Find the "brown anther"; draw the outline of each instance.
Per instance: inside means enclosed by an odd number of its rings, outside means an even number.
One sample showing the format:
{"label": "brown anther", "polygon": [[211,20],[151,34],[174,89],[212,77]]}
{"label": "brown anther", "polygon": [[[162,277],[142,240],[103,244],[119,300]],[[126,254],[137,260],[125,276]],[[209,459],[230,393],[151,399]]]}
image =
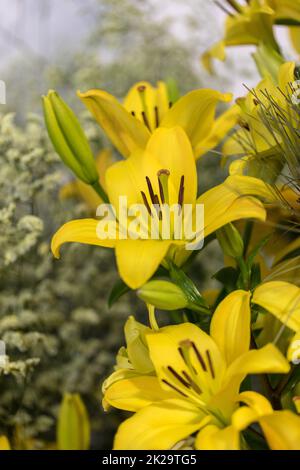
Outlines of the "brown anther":
{"label": "brown anther", "polygon": [[181,176],[179,191],[178,196],[178,205],[182,207],[184,198],[184,175]]}
{"label": "brown anther", "polygon": [[137,90],[140,92],[144,92],[146,88],[146,86],[145,85],[141,85],[137,87]]}
{"label": "brown anther", "polygon": [[155,204],[155,193],[154,193],[152,185],[149,177],[147,176],[146,175],[146,180],[147,184],[150,197],[152,204]]}
{"label": "brown anther", "polygon": [[155,117],[155,127],[158,127],[159,125],[159,114],[158,107],[156,106],[154,107]]}
{"label": "brown anther", "polygon": [[170,101],[168,105],[169,105],[169,107],[170,109],[173,105],[174,104]]}
{"label": "brown anther", "polygon": [[244,129],[248,131],[250,131],[250,127],[248,123],[244,120],[243,119],[239,119],[238,122],[239,126]]}
{"label": "brown anther", "polygon": [[183,385],[188,388],[192,387],[190,385],[190,384],[179,375],[178,372],[176,372],[172,366],[168,366],[167,368],[178,381]]}
{"label": "brown anther", "polygon": [[214,370],[211,356],[209,350],[206,350],[206,354],[210,370],[213,380],[215,378],[215,374]]}
{"label": "brown anther", "polygon": [[187,397],[187,395],[165,379],[162,379],[162,383],[163,382],[175,391],[181,395],[185,397]]}
{"label": "brown anther", "polygon": [[150,127],[148,119],[146,115],[145,111],[142,111],[142,116],[144,123],[149,130],[150,130]]}
{"label": "brown anther", "polygon": [[134,118],[135,116],[135,111],[131,111],[131,114]]}
{"label": "brown anther", "polygon": [[152,216],[151,209],[146,196],[144,192],[142,190],[141,193],[143,200],[144,203],[150,216]]}
{"label": "brown anther", "polygon": [[207,372],[207,368],[202,356],[200,352],[196,346],[194,342],[192,342],[192,346],[198,360],[203,370],[203,371]]}
{"label": "brown anther", "polygon": [[253,100],[254,105],[257,106],[259,105],[259,101],[255,98]]}

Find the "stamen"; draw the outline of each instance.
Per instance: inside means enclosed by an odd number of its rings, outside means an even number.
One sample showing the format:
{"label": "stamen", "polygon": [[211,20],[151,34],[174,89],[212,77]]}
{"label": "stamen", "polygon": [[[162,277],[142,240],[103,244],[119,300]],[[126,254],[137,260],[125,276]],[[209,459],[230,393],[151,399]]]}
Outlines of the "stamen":
{"label": "stamen", "polygon": [[211,374],[213,379],[215,378],[215,374],[214,370],[211,356],[209,350],[206,350],[206,354],[208,361],[209,366]]}
{"label": "stamen", "polygon": [[187,367],[194,373],[192,374],[197,374],[197,372],[190,359],[189,350],[192,346],[192,344],[190,340],[185,340],[180,342],[180,346],[178,348],[179,353]]}
{"label": "stamen", "polygon": [[179,191],[178,198],[178,205],[182,207],[184,198],[184,175],[181,176]]}
{"label": "stamen", "polygon": [[202,393],[202,390],[200,388],[196,383],[196,382],[192,380],[192,379],[186,371],[182,371],[182,373],[189,382],[191,386],[194,390],[195,391],[200,394]]}
{"label": "stamen", "polygon": [[155,194],[154,198],[155,202],[154,204],[155,204],[158,216],[159,216],[159,220],[162,220],[162,215],[159,199],[157,195]]}
{"label": "stamen", "polygon": [[173,104],[171,100],[168,105],[169,105],[169,109],[170,108],[174,105]]}
{"label": "stamen", "polygon": [[155,115],[155,127],[158,127],[159,125],[159,111],[157,106],[154,107]]}
{"label": "stamen", "polygon": [[131,114],[134,118],[135,116],[135,111],[131,111]]}
{"label": "stamen", "polygon": [[181,395],[185,397],[188,397],[185,393],[180,390],[175,386],[169,382],[165,379],[162,379],[162,383],[163,382],[171,388],[177,392]]}
{"label": "stamen", "polygon": [[155,204],[155,193],[154,193],[152,185],[149,177],[147,176],[146,175],[146,180],[147,184],[150,197],[152,204]]}
{"label": "stamen", "polygon": [[179,382],[187,388],[191,388],[190,384],[186,381],[174,370],[172,366],[168,366],[167,368]]}
{"label": "stamen", "polygon": [[147,209],[147,210],[150,215],[151,217],[152,215],[151,209],[146,196],[144,192],[142,190],[141,192],[141,196],[142,194],[143,201]]}
{"label": "stamen", "polygon": [[239,119],[238,121],[238,125],[242,128],[248,130],[246,131],[250,131],[250,127],[248,123],[244,120],[243,119]]}
{"label": "stamen", "polygon": [[202,356],[195,344],[196,343],[192,342],[192,346],[198,360],[203,370],[203,371],[207,372],[207,368]]}
{"label": "stamen", "polygon": [[144,92],[146,90],[146,86],[145,85],[142,85],[138,86],[137,90],[140,92]]}
{"label": "stamen", "polygon": [[151,130],[150,127],[148,119],[146,115],[145,111],[142,111],[142,116],[144,123],[149,130]]}
{"label": "stamen", "polygon": [[162,204],[167,203],[168,205],[169,201],[168,181],[168,179],[170,174],[169,170],[165,169],[162,169],[157,172],[159,188],[160,193],[160,197]]}

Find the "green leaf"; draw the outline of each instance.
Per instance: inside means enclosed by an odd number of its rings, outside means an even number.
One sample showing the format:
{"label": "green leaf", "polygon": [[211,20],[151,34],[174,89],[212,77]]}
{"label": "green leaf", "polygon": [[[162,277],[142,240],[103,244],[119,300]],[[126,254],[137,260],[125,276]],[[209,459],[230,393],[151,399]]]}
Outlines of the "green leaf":
{"label": "green leaf", "polygon": [[131,290],[120,278],[119,280],[117,280],[112,289],[109,295],[108,301],[108,305],[110,309],[114,303],[115,304],[124,294],[125,294]]}
{"label": "green leaf", "polygon": [[228,293],[233,291],[234,290],[235,290],[239,274],[238,270],[232,267],[225,267],[220,270],[213,275],[212,277],[222,283],[226,289]]}

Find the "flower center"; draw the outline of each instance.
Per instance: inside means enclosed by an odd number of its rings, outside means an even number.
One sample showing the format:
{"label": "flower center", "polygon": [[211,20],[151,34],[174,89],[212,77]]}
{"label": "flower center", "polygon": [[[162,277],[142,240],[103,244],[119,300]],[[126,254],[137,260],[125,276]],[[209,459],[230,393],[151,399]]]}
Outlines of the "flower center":
{"label": "flower center", "polygon": [[[155,192],[149,176],[146,176],[146,180],[148,192],[148,195],[143,191],[141,191],[142,198],[145,205],[149,214],[149,215],[153,217],[152,206],[154,206],[156,212],[160,220],[162,220],[163,211],[161,206],[165,204],[169,204],[169,187],[168,182],[170,174],[169,170],[165,169],[160,169],[157,173],[159,192],[159,196]],[[180,181],[178,192],[177,202],[181,210],[184,201],[184,197],[185,185],[184,186],[185,178],[182,174]]]}
{"label": "flower center", "polygon": [[[155,129],[159,127],[160,123],[161,120],[163,116],[160,116],[160,112],[159,108],[156,104],[152,109],[148,107],[146,98],[145,93],[147,88],[145,85],[141,85],[136,88],[139,94],[139,95],[142,108],[141,115],[142,120],[145,125],[149,130],[151,132]],[[152,119],[153,121],[153,115],[154,117],[153,126],[151,126],[150,112],[153,111]],[[137,117],[137,112],[134,110],[132,110],[131,113],[132,116]],[[169,108],[171,108],[173,103],[169,101]],[[154,128],[152,130],[151,127],[152,127]]]}
{"label": "flower center", "polygon": [[165,378],[161,380],[173,390],[182,396],[189,398],[201,405],[205,404],[205,398],[203,395],[207,394],[211,395],[209,384],[209,381],[215,379],[215,371],[211,353],[208,349],[202,355],[194,342],[189,340],[181,341],[178,350],[178,351],[185,364],[186,368],[185,370],[176,369],[170,365],[165,368]]}

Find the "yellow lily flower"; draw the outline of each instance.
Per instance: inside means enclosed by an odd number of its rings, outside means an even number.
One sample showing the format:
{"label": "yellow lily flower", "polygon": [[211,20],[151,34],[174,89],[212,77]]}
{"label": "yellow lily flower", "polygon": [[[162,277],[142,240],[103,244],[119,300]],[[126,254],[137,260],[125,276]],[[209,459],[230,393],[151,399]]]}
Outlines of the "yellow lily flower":
{"label": "yellow lily flower", "polygon": [[[212,59],[217,59],[223,61],[226,59],[226,47],[245,45],[253,45],[257,46],[263,44],[271,48],[275,51],[278,51],[278,46],[275,39],[273,29],[274,25],[279,24],[286,24],[293,23],[294,25],[290,28],[293,45],[299,35],[300,27],[300,4],[299,0],[250,0],[245,4],[235,1],[225,0],[225,4],[224,9],[227,14],[225,25],[225,30],[223,39],[214,45],[202,55],[202,62],[205,68],[212,74],[213,68]],[[296,50],[300,49],[298,44]]]}
{"label": "yellow lily flower", "polygon": [[209,150],[222,140],[235,123],[235,111],[231,110],[215,120],[215,113],[217,102],[229,102],[233,96],[227,93],[223,94],[217,91],[209,89],[203,89],[192,91],[178,100],[174,104],[169,102],[165,83],[159,82],[157,88],[152,87],[149,82],[139,82],[131,88],[124,101],[123,105],[119,103],[117,99],[105,91],[94,89],[84,93],[77,94],[91,112],[110,140],[123,157],[127,158],[138,149],[144,149],[151,135],[158,127],[169,128],[179,126],[184,129],[191,142],[196,159]]}
{"label": "yellow lily flower", "polygon": [[[240,449],[239,432],[249,426],[249,415],[247,420],[240,414],[239,401],[247,402],[250,409],[260,409],[253,420],[253,412],[250,422],[257,421],[259,415],[272,414],[272,409],[267,401],[261,406],[262,397],[252,391],[251,399],[245,394],[239,395],[240,384],[248,374],[272,373],[288,373],[289,364],[276,347],[270,344],[258,350],[250,350],[250,293],[243,291],[235,291],[225,298],[219,305],[214,314],[211,325],[210,336],[195,325],[189,323],[161,328],[146,335],[150,356],[156,372],[156,377],[141,376],[115,382],[105,391],[105,400],[117,408],[126,409],[137,412],[118,427],[114,445],[115,449],[170,449],[179,441],[194,433],[199,432],[196,438],[196,448],[201,449],[211,448],[232,449]],[[169,393],[168,399],[164,393]]]}
{"label": "yellow lily flower", "polygon": [[238,103],[240,110],[240,114],[239,119],[240,129],[224,143],[223,152],[225,156],[232,155],[245,155],[245,159],[234,162],[230,170],[231,174],[241,173],[259,177],[259,171],[263,172],[267,159],[274,159],[274,173],[276,169],[278,151],[277,150],[281,141],[279,132],[272,131],[266,126],[264,117],[268,111],[272,115],[273,111],[272,103],[276,103],[276,109],[282,110],[282,114],[285,115],[291,126],[297,119],[291,109],[288,99],[291,94],[291,85],[295,80],[294,76],[295,66],[295,62],[288,62],[281,65],[278,72],[277,81],[270,76],[264,79],[252,90],[247,94],[246,98],[239,98]]}
{"label": "yellow lily flower", "polygon": [[[244,184],[245,192],[239,192],[235,186],[235,177],[231,177],[222,184],[211,189],[197,198],[197,177],[196,166],[190,141],[182,128],[176,127],[171,129],[159,128],[151,136],[144,151],[138,150],[129,158],[113,165],[106,171],[106,183],[109,199],[116,211],[117,219],[121,219],[119,207],[120,198],[127,197],[128,205],[141,204],[147,214],[140,232],[134,227],[134,237],[124,239],[124,225],[130,230],[131,220],[127,213],[123,215],[122,224],[114,224],[115,234],[110,238],[100,238],[97,232],[98,219],[85,219],[68,222],[57,231],[52,240],[52,250],[55,257],[59,257],[60,246],[67,242],[79,242],[106,247],[115,248],[117,263],[121,278],[133,289],[140,287],[153,275],[161,263],[171,261],[180,266],[191,253],[191,249],[197,249],[197,243],[210,234],[229,222],[243,218],[265,219],[266,211],[259,200],[249,197],[250,193],[264,196],[268,192],[262,182],[256,178],[238,177],[240,189]],[[170,228],[170,233],[168,237],[153,239],[150,229],[151,222],[155,219],[158,224],[159,237],[164,220],[164,205],[166,201],[169,206],[177,205],[181,208],[188,203],[192,209],[191,217],[194,221],[196,204],[203,205],[205,213],[204,226],[200,233],[193,234],[187,237],[183,228],[175,233],[174,224]],[[160,220],[156,212],[158,206],[162,208],[162,220]]]}
{"label": "yellow lily flower", "polygon": [[[224,61],[226,57],[225,48],[230,46],[245,45],[257,45],[262,42],[269,44],[276,49],[277,47],[273,33],[272,28],[275,18],[275,11],[269,6],[267,1],[254,0],[250,0],[246,5],[242,5],[238,2],[234,2],[235,7],[233,11],[228,11],[228,15],[225,24],[225,31],[223,40],[216,44],[202,55],[202,62],[205,67],[210,73],[213,71],[212,62],[213,58]],[[231,2],[228,2],[229,6],[233,6]]]}
{"label": "yellow lily flower", "polygon": [[[62,199],[71,198],[75,197],[76,198],[82,199],[93,214],[95,213],[97,208],[103,201],[101,197],[97,194],[91,186],[78,179],[66,184],[61,188],[60,192],[60,196]],[[105,181],[105,171],[113,164],[112,158],[112,154],[110,149],[105,149],[100,152],[95,161],[96,165],[99,175],[99,181],[103,189],[106,190]]]}

